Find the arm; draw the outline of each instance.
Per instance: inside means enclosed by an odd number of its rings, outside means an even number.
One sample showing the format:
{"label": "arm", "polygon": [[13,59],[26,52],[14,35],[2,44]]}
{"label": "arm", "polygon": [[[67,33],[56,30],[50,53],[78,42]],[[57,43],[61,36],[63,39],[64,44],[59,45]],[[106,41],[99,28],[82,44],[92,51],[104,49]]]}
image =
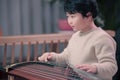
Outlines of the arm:
{"label": "arm", "polygon": [[115,56],[116,48],[116,44],[112,38],[108,37],[104,36],[106,37],[103,36],[97,40],[96,41],[94,45],[95,46],[95,50],[96,56],[98,59],[98,63],[94,63],[93,65],[95,65],[97,69],[97,73],[99,76],[103,76],[106,80],[107,79],[111,76],[112,77],[117,71],[117,66]]}
{"label": "arm", "polygon": [[39,61],[44,62],[53,61],[57,63],[60,63],[65,64],[67,60],[67,55],[68,57],[67,53],[68,55],[68,51],[66,47],[62,53],[49,52],[43,53],[43,55],[39,57],[38,58]]}

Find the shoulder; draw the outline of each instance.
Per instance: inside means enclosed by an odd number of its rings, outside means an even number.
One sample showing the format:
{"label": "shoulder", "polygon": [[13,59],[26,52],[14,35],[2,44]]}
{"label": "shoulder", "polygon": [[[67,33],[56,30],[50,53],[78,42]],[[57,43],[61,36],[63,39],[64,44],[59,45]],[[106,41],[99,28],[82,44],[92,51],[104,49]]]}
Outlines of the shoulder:
{"label": "shoulder", "polygon": [[97,44],[102,44],[100,45],[104,44],[103,45],[109,44],[116,45],[116,43],[114,39],[112,38],[114,37],[112,37],[106,32],[102,29],[100,28],[99,30],[95,32],[96,34],[94,36],[94,43]]}
{"label": "shoulder", "polygon": [[104,39],[108,39],[114,41],[113,37],[112,37],[104,30],[100,28],[98,29],[100,30],[96,31],[96,35],[93,35],[97,37],[95,38],[101,40]]}
{"label": "shoulder", "polygon": [[81,31],[76,31],[78,32],[74,32],[71,37],[72,38],[78,37],[80,32]]}

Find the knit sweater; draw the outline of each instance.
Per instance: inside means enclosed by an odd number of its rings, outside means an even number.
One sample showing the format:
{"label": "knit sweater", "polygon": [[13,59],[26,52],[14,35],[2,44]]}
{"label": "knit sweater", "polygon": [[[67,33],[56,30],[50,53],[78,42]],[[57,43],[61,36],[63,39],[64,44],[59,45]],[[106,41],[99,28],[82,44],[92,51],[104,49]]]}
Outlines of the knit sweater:
{"label": "knit sweater", "polygon": [[74,33],[69,41],[68,45],[64,50],[62,53],[58,54],[57,54],[54,56],[53,57],[54,60],[59,63],[69,63],[75,66],[76,65],[87,64],[96,65],[97,69],[97,74],[95,75],[97,75],[105,80],[112,80],[113,75],[117,72],[117,66],[115,57],[116,47],[116,43],[113,38],[109,35],[103,30],[100,28],[96,28],[98,29],[91,30],[87,32],[81,32],[79,31]]}

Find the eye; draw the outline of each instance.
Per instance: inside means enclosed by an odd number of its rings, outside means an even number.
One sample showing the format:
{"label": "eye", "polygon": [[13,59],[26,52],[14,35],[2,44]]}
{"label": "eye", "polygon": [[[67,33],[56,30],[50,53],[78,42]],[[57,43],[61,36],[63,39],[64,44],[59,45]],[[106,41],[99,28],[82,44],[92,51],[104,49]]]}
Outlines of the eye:
{"label": "eye", "polygon": [[71,14],[71,18],[74,18],[76,16],[72,15]]}

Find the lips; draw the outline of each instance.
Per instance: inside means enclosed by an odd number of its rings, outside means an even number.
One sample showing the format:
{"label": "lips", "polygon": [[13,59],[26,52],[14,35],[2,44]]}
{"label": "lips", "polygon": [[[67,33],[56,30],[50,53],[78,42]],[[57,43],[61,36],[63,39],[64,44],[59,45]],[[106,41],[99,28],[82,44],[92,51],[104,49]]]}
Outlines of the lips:
{"label": "lips", "polygon": [[75,28],[75,26],[70,26],[73,28]]}
{"label": "lips", "polygon": [[74,32],[75,30],[76,32],[76,27],[75,26],[71,26]]}

